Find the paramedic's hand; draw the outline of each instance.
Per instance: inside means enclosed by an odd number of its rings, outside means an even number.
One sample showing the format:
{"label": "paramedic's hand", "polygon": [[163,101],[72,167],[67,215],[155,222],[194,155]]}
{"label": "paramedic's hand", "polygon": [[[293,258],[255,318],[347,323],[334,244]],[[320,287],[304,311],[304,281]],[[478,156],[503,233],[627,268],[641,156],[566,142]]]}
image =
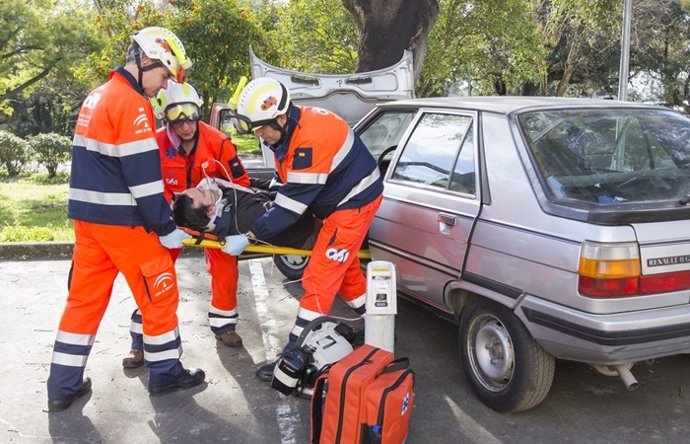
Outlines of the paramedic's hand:
{"label": "paramedic's hand", "polygon": [[240,255],[249,244],[249,239],[244,233],[239,235],[234,235],[225,237],[225,245],[222,249],[222,251],[229,255],[236,256]]}
{"label": "paramedic's hand", "polygon": [[160,236],[159,239],[161,244],[168,249],[178,249],[183,248],[182,240],[185,239],[191,238],[192,236],[178,228],[170,233],[164,236]]}

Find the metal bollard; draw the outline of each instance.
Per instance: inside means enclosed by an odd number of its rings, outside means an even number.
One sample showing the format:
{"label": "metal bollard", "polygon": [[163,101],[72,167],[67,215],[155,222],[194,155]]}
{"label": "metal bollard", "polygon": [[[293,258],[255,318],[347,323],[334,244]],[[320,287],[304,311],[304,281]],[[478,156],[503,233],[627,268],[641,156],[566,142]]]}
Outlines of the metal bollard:
{"label": "metal bollard", "polygon": [[365,343],[394,353],[395,323],[395,316],[397,312],[397,299],[395,266],[389,261],[372,261],[367,266],[367,283],[365,329]]}

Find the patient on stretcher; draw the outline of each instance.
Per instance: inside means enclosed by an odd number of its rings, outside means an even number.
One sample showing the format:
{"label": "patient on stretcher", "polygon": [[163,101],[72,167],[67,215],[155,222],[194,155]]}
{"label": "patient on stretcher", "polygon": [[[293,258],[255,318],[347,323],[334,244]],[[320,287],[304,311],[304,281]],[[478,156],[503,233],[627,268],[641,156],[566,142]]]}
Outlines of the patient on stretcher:
{"label": "patient on stretcher", "polygon": [[[173,203],[173,215],[176,225],[204,233],[210,233],[222,239],[228,236],[247,232],[255,220],[271,209],[273,203],[267,190],[256,188],[247,188],[219,178],[212,179],[202,180],[196,188],[190,188],[175,196]],[[259,239],[264,243],[280,246],[308,249],[313,247],[321,222],[306,213],[293,225],[271,239]]]}

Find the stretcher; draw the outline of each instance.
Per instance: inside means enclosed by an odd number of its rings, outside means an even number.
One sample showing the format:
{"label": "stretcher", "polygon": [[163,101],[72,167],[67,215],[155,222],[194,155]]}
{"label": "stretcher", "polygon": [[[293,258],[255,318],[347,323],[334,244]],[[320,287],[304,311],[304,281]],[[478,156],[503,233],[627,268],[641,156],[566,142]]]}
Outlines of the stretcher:
{"label": "stretcher", "polygon": [[[248,245],[243,252],[247,253],[254,253],[278,255],[284,256],[285,255],[308,256],[312,255],[312,250],[300,249],[291,247],[287,247],[267,245]],[[208,248],[223,249],[225,242],[206,237],[204,238],[197,238],[185,239],[182,241],[185,246]],[[357,257],[360,259],[370,259],[371,257],[368,249],[363,249],[358,252]]]}

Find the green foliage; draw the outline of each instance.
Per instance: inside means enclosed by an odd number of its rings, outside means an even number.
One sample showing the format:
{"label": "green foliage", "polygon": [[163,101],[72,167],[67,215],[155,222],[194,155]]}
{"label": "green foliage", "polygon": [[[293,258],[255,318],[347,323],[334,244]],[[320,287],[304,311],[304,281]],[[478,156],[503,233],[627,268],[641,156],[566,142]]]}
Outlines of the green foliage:
{"label": "green foliage", "polygon": [[531,0],[439,0],[440,11],[438,21],[430,33],[428,51],[417,88],[417,96],[435,96],[447,94],[459,83],[466,82],[472,85],[473,94],[487,94],[506,93],[496,90],[500,87],[515,94],[523,83],[539,81],[546,71],[545,57],[546,53],[538,26],[534,20],[534,12]]}
{"label": "green foliage", "polygon": [[27,145],[26,141],[15,135],[9,132],[0,130],[0,165],[4,166],[9,176],[12,177],[18,176],[28,159]]}
{"label": "green foliage", "polygon": [[137,0],[100,0],[94,2],[96,10],[92,22],[93,28],[108,41],[100,49],[89,54],[88,59],[78,67],[74,75],[80,79],[96,79],[94,86],[103,82],[108,78],[108,72],[115,67],[124,65],[125,61],[126,51],[131,43],[130,38],[134,33],[147,26],[166,26],[166,14],[162,7],[156,6],[156,2],[152,2]]}
{"label": "green foliage", "polygon": [[263,58],[281,67],[307,72],[328,73],[350,73],[355,71],[357,63],[358,33],[354,19],[341,3],[330,0],[291,0],[284,8],[269,7],[271,15],[259,14],[258,17],[266,33],[266,38],[272,44],[263,52],[256,51]]}
{"label": "green foliage", "polygon": [[248,154],[255,154],[253,155],[261,154],[261,150],[259,145],[259,141],[257,137],[253,135],[243,135],[235,134],[231,136],[234,144],[236,145],[238,153],[245,155]]}
{"label": "green foliage", "polygon": [[58,227],[51,225],[49,226],[34,227],[18,226],[0,226],[0,242],[35,242],[64,241],[73,240],[73,232],[71,227]]}
{"label": "green foliage", "polygon": [[249,74],[249,57],[248,48],[251,43],[261,41],[260,34],[255,24],[256,18],[251,8],[235,0],[175,0],[166,17],[170,27],[182,41],[188,54],[194,63],[189,75],[189,81],[197,90],[205,101],[204,114],[207,119],[210,114],[210,108],[213,102],[228,100],[241,76]]}
{"label": "green foliage", "polygon": [[0,114],[11,115],[14,109],[13,101],[21,100],[31,94],[34,89],[52,76],[71,77],[73,67],[83,60],[86,55],[98,46],[97,37],[89,23],[89,13],[75,0],[6,0],[0,3],[0,72]]}
{"label": "green foliage", "polygon": [[633,39],[633,52],[631,56],[631,71],[637,82],[647,84],[646,94],[640,99],[662,101],[675,105],[680,105],[690,96],[690,45],[690,11],[677,2],[669,0],[637,0],[633,5],[633,33],[645,32],[641,38]]}
{"label": "green foliage", "polygon": [[71,155],[71,142],[69,138],[53,133],[47,133],[45,134],[40,134],[29,139],[28,146],[33,159],[48,170],[48,177],[51,178],[55,177],[59,166],[70,159]]}

